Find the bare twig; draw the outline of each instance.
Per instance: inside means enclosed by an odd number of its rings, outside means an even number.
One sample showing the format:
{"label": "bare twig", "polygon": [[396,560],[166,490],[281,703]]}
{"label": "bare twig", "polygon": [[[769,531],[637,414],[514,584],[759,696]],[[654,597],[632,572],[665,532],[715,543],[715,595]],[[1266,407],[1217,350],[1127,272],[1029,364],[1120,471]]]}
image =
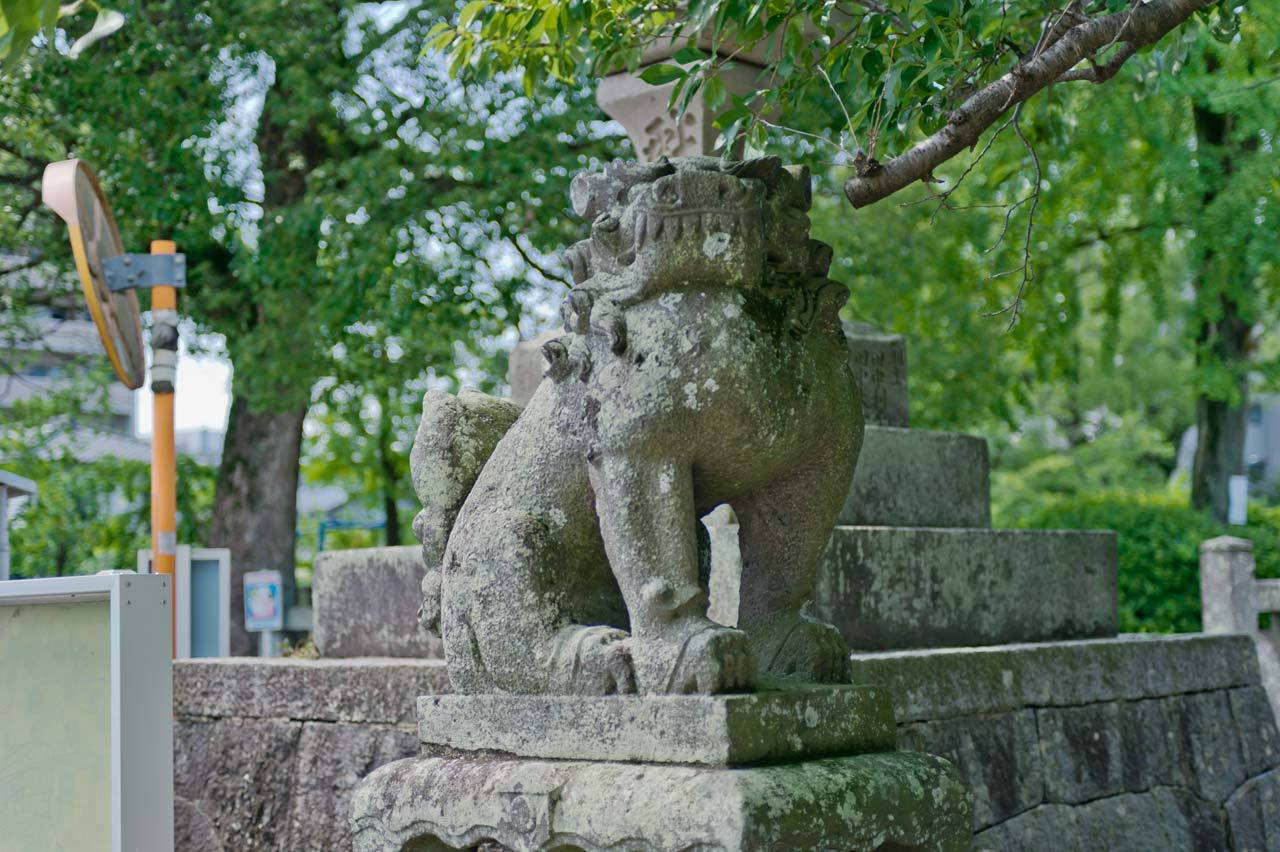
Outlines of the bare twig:
{"label": "bare twig", "polygon": [[1135,50],[1154,43],[1209,4],[1210,0],[1151,0],[1127,10],[1091,19],[1072,27],[1039,55],[1027,57],[1002,77],[970,96],[951,116],[944,127],[905,152],[883,163],[869,163],[845,183],[845,192],[851,204],[857,209],[875,203],[916,181],[930,177],[936,168],[963,150],[976,144],[982,133],[1010,107],[1023,102],[1060,79],[1075,66],[1119,40]]}
{"label": "bare twig", "polygon": [[[1006,331],[1011,330],[1020,318],[1026,289],[1034,276],[1031,260],[1031,247],[1035,216],[1040,195],[1043,174],[1038,154],[1023,132],[1019,120],[1022,108],[1021,103],[1011,118],[1014,131],[1026,149],[1032,160],[1034,168],[1034,185],[1031,193],[1012,207],[1006,217],[1003,229],[1007,230],[1009,219],[1016,208],[1026,201],[1030,202],[1023,245],[1023,258],[1021,266],[989,277],[996,278],[1020,272],[1021,276],[1014,300],[1008,305],[1000,310],[985,314],[991,318],[1009,312],[1010,316]],[[998,242],[989,251],[994,249],[1004,237],[1003,230]]]}
{"label": "bare twig", "polygon": [[524,262],[546,279],[559,282],[572,289],[573,285],[568,279],[547,269],[534,259],[531,255],[521,244],[517,234],[508,235],[508,241],[515,249]]}

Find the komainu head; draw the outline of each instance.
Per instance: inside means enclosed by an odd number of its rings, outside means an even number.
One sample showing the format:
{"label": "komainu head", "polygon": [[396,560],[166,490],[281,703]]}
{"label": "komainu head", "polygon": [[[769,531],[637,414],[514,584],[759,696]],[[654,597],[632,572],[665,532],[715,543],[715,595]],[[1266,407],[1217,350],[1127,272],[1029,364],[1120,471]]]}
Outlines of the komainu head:
{"label": "komainu head", "polygon": [[784,167],[776,156],[734,162],[706,157],[663,159],[653,163],[613,162],[598,172],[580,174],[570,187],[574,212],[592,222],[591,237],[572,246],[566,253],[577,289],[606,297],[621,307],[641,301],[661,292],[699,284],[729,285],[778,294],[815,278],[824,279],[832,257],[829,246],[809,238],[810,176],[806,167]]}

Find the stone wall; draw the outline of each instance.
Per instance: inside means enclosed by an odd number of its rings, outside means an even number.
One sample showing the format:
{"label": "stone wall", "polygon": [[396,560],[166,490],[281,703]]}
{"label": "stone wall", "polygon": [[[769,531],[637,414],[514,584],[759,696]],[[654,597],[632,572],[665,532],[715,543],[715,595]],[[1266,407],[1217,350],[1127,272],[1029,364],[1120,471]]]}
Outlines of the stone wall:
{"label": "stone wall", "polygon": [[975,800],[976,849],[992,852],[1059,850],[1280,850],[1280,736],[1260,681],[1252,643],[1244,637],[1171,636],[1128,636],[1115,639],[855,655],[854,681],[886,685],[895,696],[900,748],[924,751],[953,760],[969,783]]}
{"label": "stone wall", "polygon": [[[1252,642],[1246,637],[1189,635],[855,654],[854,682],[885,685],[894,697],[900,747],[941,755],[956,763],[975,795],[975,847],[989,851],[1280,850],[1280,735],[1262,689]],[[174,664],[176,816],[180,851],[350,850],[348,822],[351,791],[358,780],[382,764],[418,753],[413,696],[449,692],[447,673],[439,662],[368,658],[348,660],[199,660]]]}
{"label": "stone wall", "polygon": [[385,763],[418,753],[415,710],[416,695],[448,691],[448,677],[442,662],[395,659],[314,660],[237,658],[178,661],[174,666],[176,848],[182,852],[303,852],[350,849],[350,796],[358,780]]}

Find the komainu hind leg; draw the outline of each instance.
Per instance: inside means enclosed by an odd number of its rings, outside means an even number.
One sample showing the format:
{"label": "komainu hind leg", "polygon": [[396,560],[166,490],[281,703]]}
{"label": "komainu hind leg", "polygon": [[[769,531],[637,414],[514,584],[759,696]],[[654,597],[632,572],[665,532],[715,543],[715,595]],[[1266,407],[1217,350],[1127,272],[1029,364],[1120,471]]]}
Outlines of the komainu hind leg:
{"label": "komainu hind leg", "polygon": [[762,675],[813,682],[846,682],[849,674],[848,647],[838,629],[810,615],[809,608],[817,566],[848,487],[848,470],[838,465],[815,464],[791,472],[749,496],[732,501],[738,517],[742,565],[739,624],[750,635]]}
{"label": "komainu hind leg", "polygon": [[639,691],[649,693],[718,693],[753,688],[756,680],[756,663],[748,637],[741,631],[717,624],[706,618],[707,592],[700,558],[691,469],[687,463],[619,456],[605,456],[593,465],[591,476],[602,535],[611,566],[627,605],[633,635],[629,643]]}

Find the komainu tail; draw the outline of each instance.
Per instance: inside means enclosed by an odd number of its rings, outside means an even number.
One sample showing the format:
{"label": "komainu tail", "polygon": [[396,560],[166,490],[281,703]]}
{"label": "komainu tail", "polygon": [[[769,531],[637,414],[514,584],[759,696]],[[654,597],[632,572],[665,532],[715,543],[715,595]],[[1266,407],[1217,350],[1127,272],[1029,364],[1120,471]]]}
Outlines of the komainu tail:
{"label": "komainu tail", "polygon": [[449,535],[465,500],[497,444],[515,422],[522,409],[513,402],[488,396],[473,390],[464,390],[457,396],[438,391],[427,391],[423,401],[423,413],[415,438],[410,459],[412,483],[422,508],[413,523],[414,534],[422,544],[427,573],[422,586],[424,598],[420,618],[429,631],[438,632],[441,565]]}

